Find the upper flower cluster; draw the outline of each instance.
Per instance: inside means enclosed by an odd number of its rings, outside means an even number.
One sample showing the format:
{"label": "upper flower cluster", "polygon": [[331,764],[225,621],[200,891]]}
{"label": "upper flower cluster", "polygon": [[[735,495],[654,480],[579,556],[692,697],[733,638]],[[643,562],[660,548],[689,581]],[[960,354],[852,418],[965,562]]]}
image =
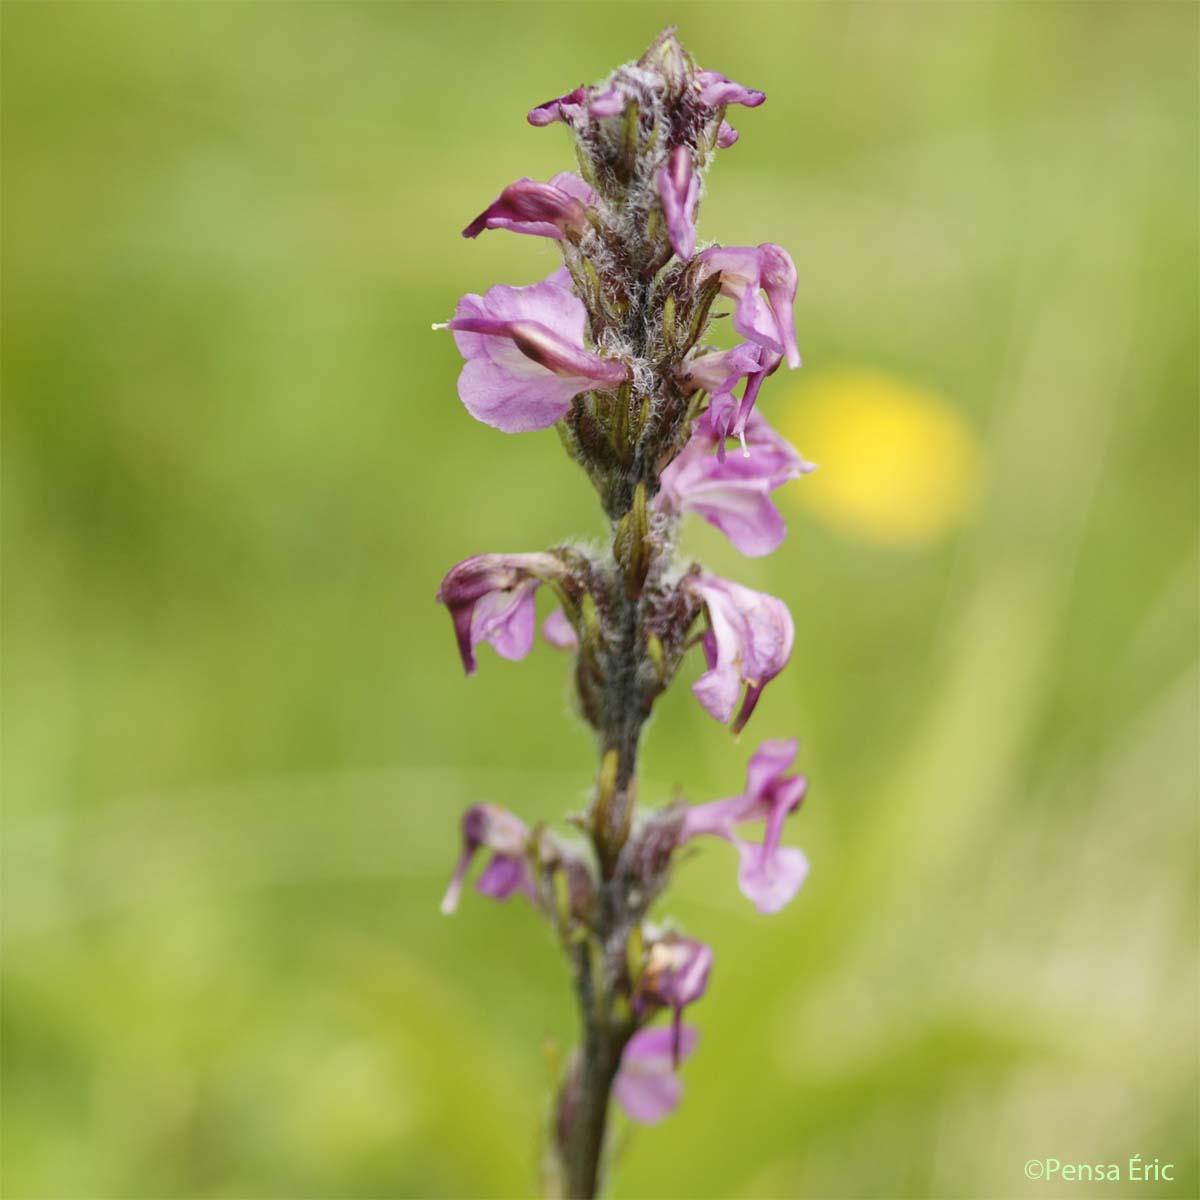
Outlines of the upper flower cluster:
{"label": "upper flower cluster", "polygon": [[[521,891],[555,923],[569,946],[595,938],[611,991],[624,997],[625,1023],[613,1026],[624,1054],[613,1091],[632,1117],[655,1121],[673,1107],[679,1093],[674,1071],[696,1042],[680,1016],[706,989],[713,958],[708,947],[642,920],[664,885],[678,847],[704,834],[730,841],[740,854],[739,886],[762,913],[777,912],[796,894],[808,871],[802,852],[781,845],[783,822],[802,802],[805,780],[784,774],[796,755],[796,742],[766,741],[750,760],[746,791],[737,797],[634,817],[632,776],[640,727],[692,647],[700,648],[705,665],[691,689],[706,712],[739,733],[790,658],[795,632],[783,601],[674,559],[675,530],[684,513],[698,513],[749,557],[770,554],[787,532],[770,494],[813,469],[755,409],[761,388],[780,367],[801,365],[793,316],[798,274],[788,252],[774,243],[746,246],[699,245],[696,221],[705,170],[739,136],[726,120],[728,106],[758,107],[766,96],[696,64],[668,30],[641,57],[594,87],[580,87],[531,109],[527,119],[535,127],[563,123],[574,137],[580,172],[512,182],[462,231],[470,239],[495,228],[555,241],[564,264],[540,283],[464,295],[446,325],[465,361],[457,387],[472,416],[509,434],[557,427],[565,446],[596,486],[613,527],[610,553],[564,545],[545,552],[473,555],[448,572],[437,595],[451,613],[464,667],[474,672],[478,644],[487,641],[505,658],[522,658],[534,645],[536,592],[546,583],[559,604],[543,626],[546,640],[573,653],[580,711],[598,734],[603,766],[588,819],[597,865],[492,806],[475,806],[463,821],[463,853],[443,907],[453,909],[472,857],[483,848],[493,853],[478,888],[499,899]],[[731,302],[736,345],[723,349],[704,340],[721,299]],[[738,831],[754,821],[764,825],[762,843],[744,841]],[[674,1013],[670,1031],[647,1027],[656,1012]]]}

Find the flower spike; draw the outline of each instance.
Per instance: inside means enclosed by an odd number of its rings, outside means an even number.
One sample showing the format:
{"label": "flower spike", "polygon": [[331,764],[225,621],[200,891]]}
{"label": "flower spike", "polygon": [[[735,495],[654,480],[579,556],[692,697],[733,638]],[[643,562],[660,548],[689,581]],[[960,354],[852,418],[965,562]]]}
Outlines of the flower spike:
{"label": "flower spike", "polygon": [[[457,383],[460,402],[475,419],[508,434],[553,428],[598,495],[608,531],[601,544],[562,544],[545,553],[473,555],[449,570],[436,596],[449,610],[464,670],[472,675],[484,641],[509,660],[527,656],[537,633],[537,590],[548,584],[557,602],[540,627],[544,641],[568,653],[576,712],[595,734],[598,758],[585,809],[565,818],[589,843],[578,847],[491,804],[476,804],[462,818],[462,847],[441,907],[454,912],[477,855],[487,854],[475,888],[497,899],[523,893],[547,922],[571,966],[585,1035],[561,1073],[550,1129],[555,1194],[594,1198],[602,1190],[607,1109],[613,1098],[634,1121],[653,1124],[673,1113],[682,1099],[681,1067],[697,1047],[698,1031],[685,1022],[710,988],[715,951],[698,938],[651,923],[649,913],[669,886],[682,847],[707,836],[731,843],[738,855],[737,885],[761,913],[777,912],[795,896],[809,869],[801,850],[782,844],[786,823],[805,795],[805,778],[789,774],[797,743],[768,740],[751,756],[744,793],[699,805],[638,806],[637,759],[646,722],[693,647],[700,645],[706,661],[691,689],[706,712],[739,734],[794,650],[794,625],[786,603],[678,557],[678,526],[693,512],[751,558],[775,552],[787,532],[774,492],[814,470],[759,411],[765,381],[782,366],[801,366],[794,312],[799,277],[790,254],[774,242],[739,247],[700,242],[697,221],[707,171],[740,136],[726,118],[730,106],[759,107],[765,94],[697,64],[669,26],[643,54],[590,87],[581,85],[529,110],[529,125],[562,125],[573,142],[577,170],[511,182],[461,231],[468,240],[494,229],[540,238],[563,264],[549,276],[526,286],[497,285],[461,297],[447,323],[463,361]],[[710,337],[722,295],[732,302],[733,345]],[[550,504],[559,504],[556,481],[527,480]]]}

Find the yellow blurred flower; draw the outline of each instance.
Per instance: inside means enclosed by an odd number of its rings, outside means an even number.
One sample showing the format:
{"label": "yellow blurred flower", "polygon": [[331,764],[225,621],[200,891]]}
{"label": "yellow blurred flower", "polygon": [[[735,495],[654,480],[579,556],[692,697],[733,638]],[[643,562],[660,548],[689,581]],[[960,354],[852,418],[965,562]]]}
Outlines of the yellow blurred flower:
{"label": "yellow blurred flower", "polygon": [[785,403],[779,425],[787,437],[821,469],[787,493],[837,529],[879,544],[906,546],[928,544],[961,524],[972,508],[984,472],[978,439],[951,404],[937,393],[878,372],[857,370],[827,374],[799,384]]}

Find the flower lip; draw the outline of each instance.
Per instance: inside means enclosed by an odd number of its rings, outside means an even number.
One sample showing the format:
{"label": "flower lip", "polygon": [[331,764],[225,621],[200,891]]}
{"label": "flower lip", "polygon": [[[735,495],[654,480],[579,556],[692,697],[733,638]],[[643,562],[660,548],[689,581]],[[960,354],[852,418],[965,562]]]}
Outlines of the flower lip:
{"label": "flower lip", "polygon": [[563,280],[569,278],[562,267],[543,282],[524,287],[496,285],[482,295],[469,294],[459,299],[453,319],[440,327],[452,329],[457,347],[466,361],[458,378],[458,393],[464,405],[473,417],[510,434],[549,428],[570,409],[574,396],[597,387],[610,388],[630,377],[630,366],[618,360],[599,356],[584,347],[588,311]]}
{"label": "flower lip", "polygon": [[650,1027],[641,1029],[631,1037],[622,1054],[621,1065],[613,1085],[613,1095],[624,1110],[633,1120],[646,1124],[657,1124],[678,1107],[682,1096],[682,1084],[676,1072],[677,1065],[693,1053],[699,1040],[695,1028],[683,1025],[678,1032],[668,1027]]}

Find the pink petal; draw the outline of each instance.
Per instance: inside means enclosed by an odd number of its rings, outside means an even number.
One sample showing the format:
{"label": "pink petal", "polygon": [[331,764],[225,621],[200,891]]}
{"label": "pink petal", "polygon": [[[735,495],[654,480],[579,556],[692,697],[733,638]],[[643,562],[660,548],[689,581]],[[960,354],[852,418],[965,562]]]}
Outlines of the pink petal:
{"label": "pink petal", "polygon": [[570,622],[561,609],[556,609],[547,616],[542,626],[542,635],[547,642],[556,648],[573,651],[578,649],[578,637]]}
{"label": "pink petal", "polygon": [[798,739],[772,739],[763,741],[750,760],[747,769],[747,794],[755,798],[763,796],[771,785],[787,770],[794,760],[798,751]]}
{"label": "pink petal", "polygon": [[771,854],[764,855],[762,846],[747,842],[738,842],[737,847],[741,861],[739,873],[739,886],[744,895],[754,902],[759,912],[766,914],[776,913],[792,900],[804,882],[809,872],[809,864],[803,852],[795,848],[778,848]]}
{"label": "pink petal", "polygon": [[514,661],[524,658],[532,648],[535,625],[535,593],[540,581],[533,579],[521,583],[510,592],[494,591],[483,596],[476,602],[472,616],[471,634],[473,644],[487,640],[502,657]]}
{"label": "pink petal", "polygon": [[549,428],[570,409],[572,398],[586,387],[577,380],[565,379],[531,363],[539,375],[522,378],[494,363],[482,359],[465,363],[458,380],[458,394],[469,413],[478,420],[507,433],[529,432]]}
{"label": "pink petal", "polygon": [[[633,1120],[647,1124],[657,1123],[674,1111],[681,1099],[682,1085],[672,1065],[676,1031],[669,1027],[655,1027],[639,1031],[630,1040],[625,1049],[620,1069],[614,1082],[613,1093],[619,1104]],[[698,1038],[697,1030],[684,1026],[679,1032],[679,1057],[682,1062],[694,1051]]]}
{"label": "pink petal", "polygon": [[787,530],[785,521],[769,498],[759,488],[712,484],[704,488],[698,488],[691,496],[688,506],[702,518],[725,534],[737,550],[748,557],[761,557],[772,553],[785,539]]}
{"label": "pink petal", "polygon": [[702,706],[710,715],[723,724],[727,724],[732,717],[741,691],[741,679],[735,667],[730,665],[709,670],[693,684],[692,691]]}
{"label": "pink petal", "polygon": [[528,870],[523,859],[496,853],[481,874],[476,884],[476,890],[481,893],[497,900],[505,900],[516,891],[526,889]]}

